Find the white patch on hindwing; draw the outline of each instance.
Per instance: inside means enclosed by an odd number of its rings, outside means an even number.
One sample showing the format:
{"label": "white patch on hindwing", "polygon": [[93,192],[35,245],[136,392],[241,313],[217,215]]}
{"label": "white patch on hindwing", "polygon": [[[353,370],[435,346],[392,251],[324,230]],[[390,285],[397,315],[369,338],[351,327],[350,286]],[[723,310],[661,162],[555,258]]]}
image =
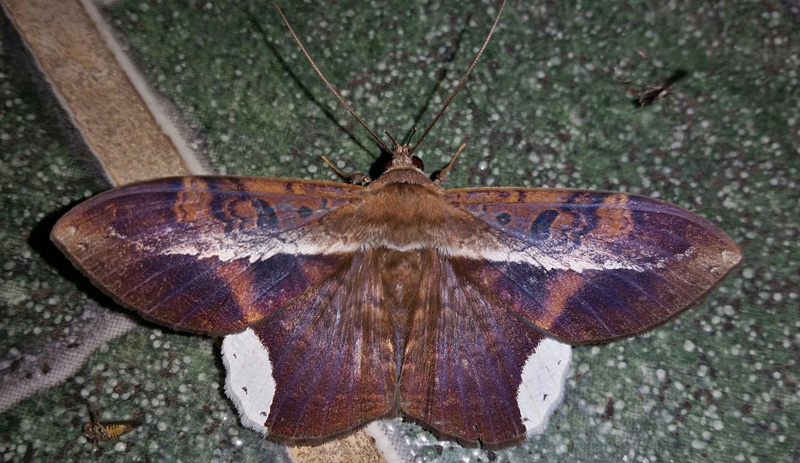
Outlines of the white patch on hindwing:
{"label": "white patch on hindwing", "polygon": [[545,337],[539,344],[536,349],[527,359],[522,372],[522,381],[517,392],[517,401],[523,424],[526,429],[526,435],[529,437],[535,434],[540,434],[545,430],[550,416],[563,399],[565,384],[572,357],[572,346]]}
{"label": "white patch on hindwing", "polygon": [[271,405],[275,394],[276,386],[272,371],[272,366],[267,349],[252,329],[248,328],[242,332],[225,336],[222,345],[222,356],[224,365],[226,369],[226,381],[225,388],[226,394],[234,403],[238,411],[243,425],[267,435],[268,431],[264,424],[269,415]]}

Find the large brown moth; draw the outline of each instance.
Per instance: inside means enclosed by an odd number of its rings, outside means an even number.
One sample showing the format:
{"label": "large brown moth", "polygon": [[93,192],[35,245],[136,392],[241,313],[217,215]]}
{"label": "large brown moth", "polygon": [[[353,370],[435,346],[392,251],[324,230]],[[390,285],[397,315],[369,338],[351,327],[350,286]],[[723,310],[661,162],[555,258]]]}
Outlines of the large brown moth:
{"label": "large brown moth", "polygon": [[[87,200],[63,216],[52,231],[53,242],[98,286],[124,306],[173,329],[226,338],[222,349],[228,373],[227,388],[246,425],[290,442],[313,442],[354,429],[376,419],[400,415],[462,442],[501,446],[542,430],[561,393],[573,345],[606,342],[638,334],[671,319],[713,288],[742,258],[731,237],[705,219],[669,203],[631,194],[582,190],[501,187],[442,189],[450,164],[432,180],[413,153],[431,126],[415,144],[386,147],[393,159],[374,182],[362,175],[350,177],[356,184],[309,180],[235,177],[191,177],[163,179],[117,188]],[[465,83],[483,48],[447,102]],[[483,45],[484,49],[499,20],[504,2]],[[325,78],[333,93],[354,113]]]}

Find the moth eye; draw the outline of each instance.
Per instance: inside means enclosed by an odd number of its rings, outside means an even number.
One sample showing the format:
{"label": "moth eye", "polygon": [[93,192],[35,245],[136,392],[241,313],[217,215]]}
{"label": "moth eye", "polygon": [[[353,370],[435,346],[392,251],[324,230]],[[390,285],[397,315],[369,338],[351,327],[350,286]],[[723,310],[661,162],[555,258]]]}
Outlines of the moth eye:
{"label": "moth eye", "polygon": [[414,166],[421,170],[424,170],[424,165],[422,161],[419,157],[415,156],[412,156],[412,162]]}
{"label": "moth eye", "polygon": [[389,169],[393,167],[393,160],[389,159],[391,160],[386,161],[383,169],[384,171]]}

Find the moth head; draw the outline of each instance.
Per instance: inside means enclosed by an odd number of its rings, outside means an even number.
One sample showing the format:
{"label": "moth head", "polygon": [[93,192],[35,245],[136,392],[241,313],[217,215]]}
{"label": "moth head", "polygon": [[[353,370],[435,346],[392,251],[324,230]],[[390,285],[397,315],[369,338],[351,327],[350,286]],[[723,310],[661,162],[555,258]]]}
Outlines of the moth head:
{"label": "moth head", "polygon": [[405,169],[414,168],[422,172],[424,171],[424,164],[420,158],[411,154],[411,151],[408,145],[402,144],[404,145],[395,145],[394,149],[391,152],[392,157],[384,166],[384,172],[395,169]]}

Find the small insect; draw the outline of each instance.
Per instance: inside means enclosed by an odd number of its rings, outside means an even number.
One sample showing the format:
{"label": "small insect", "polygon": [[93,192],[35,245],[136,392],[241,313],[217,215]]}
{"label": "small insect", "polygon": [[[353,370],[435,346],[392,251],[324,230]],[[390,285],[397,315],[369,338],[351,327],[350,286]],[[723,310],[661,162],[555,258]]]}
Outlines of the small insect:
{"label": "small insect", "polygon": [[82,436],[89,441],[94,443],[99,452],[103,449],[101,443],[105,441],[110,440],[128,433],[138,427],[142,424],[142,420],[137,418],[129,420],[111,421],[101,421],[95,409],[87,401],[87,406],[91,417],[90,421],[84,423],[80,434],[68,440],[55,456],[55,461],[62,461],[66,452],[77,439]]}
{"label": "small insect", "polygon": [[663,100],[672,93],[671,88],[675,83],[687,77],[688,73],[683,70],[677,70],[667,79],[661,85],[646,87],[637,89],[631,88],[631,81],[621,81],[620,83],[628,94],[635,97],[631,102],[638,107],[648,107],[659,101]]}
{"label": "small insect", "polygon": [[101,443],[121,436],[134,430],[142,424],[142,420],[138,418],[128,420],[110,421],[100,421],[96,410],[89,406],[91,421],[83,423],[82,434],[87,440],[94,442],[97,447],[102,449]]}
{"label": "small insect", "polygon": [[291,35],[333,94],[392,158],[375,181],[362,174],[344,175],[351,182],[235,177],[188,177],[156,180],[118,188],[91,198],[65,214],[51,231],[54,242],[91,280],[121,304],[173,329],[224,337],[222,348],[227,393],[237,407],[244,424],[273,438],[294,443],[318,443],[382,418],[402,416],[461,443],[505,446],[544,430],[550,415],[561,399],[574,345],[605,343],[641,333],[673,318],[711,290],[742,259],[738,247],[728,235],[708,221],[677,206],[656,199],[620,193],[587,190],[502,187],[443,189],[443,185],[460,152],[432,179],[413,153],[462,87],[487,46],[506,3],[502,2],[489,34],[464,76],[416,143],[385,145],[322,74],[279,9]]}
{"label": "small insect", "polygon": [[608,396],[604,412],[601,416],[602,419],[608,420],[612,418],[615,412],[615,402],[612,396]]}

